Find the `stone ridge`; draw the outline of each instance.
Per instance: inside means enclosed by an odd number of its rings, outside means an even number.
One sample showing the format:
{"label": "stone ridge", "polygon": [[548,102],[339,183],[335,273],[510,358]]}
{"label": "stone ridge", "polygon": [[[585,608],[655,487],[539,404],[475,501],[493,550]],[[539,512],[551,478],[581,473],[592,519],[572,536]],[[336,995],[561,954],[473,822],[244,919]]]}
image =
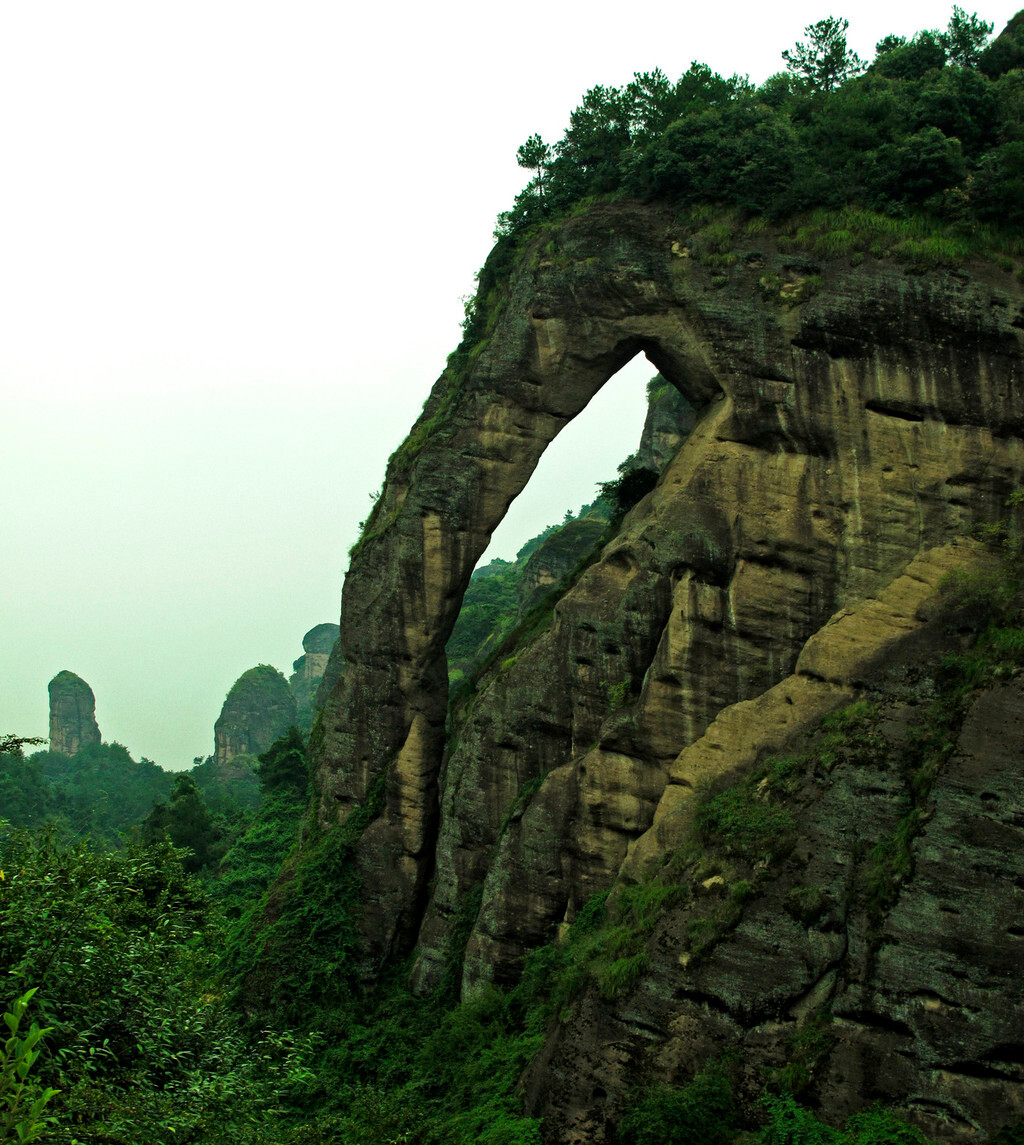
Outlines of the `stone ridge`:
{"label": "stone ridge", "polygon": [[[677,756],[729,706],[759,696],[793,673],[804,645],[838,610],[878,593],[923,552],[998,519],[1024,473],[1024,406],[1021,286],[987,266],[911,275],[889,261],[825,263],[786,251],[765,231],[736,239],[732,266],[706,266],[690,255],[692,230],[665,208],[619,203],[552,225],[522,252],[494,312],[490,337],[449,366],[389,467],[382,497],[345,580],[340,644],[347,670],[326,701],[315,763],[319,823],[330,830],[384,782],[384,809],[359,843],[366,971],[419,938],[418,978],[433,982],[460,902],[482,881],[485,899],[466,956],[467,982],[514,977],[524,949],[567,923],[592,891],[609,886],[633,842],[648,830]],[[549,630],[488,683],[446,754],[447,683],[443,651],[472,569],[549,441],[623,364],[642,352],[698,413],[696,426],[651,493],[554,612]]]}
{"label": "stone ridge", "polygon": [[95,698],[91,688],[81,677],[67,670],[62,670],[48,684],[49,704],[49,750],[63,755],[72,756],[85,746],[101,743],[101,733],[95,718]]}

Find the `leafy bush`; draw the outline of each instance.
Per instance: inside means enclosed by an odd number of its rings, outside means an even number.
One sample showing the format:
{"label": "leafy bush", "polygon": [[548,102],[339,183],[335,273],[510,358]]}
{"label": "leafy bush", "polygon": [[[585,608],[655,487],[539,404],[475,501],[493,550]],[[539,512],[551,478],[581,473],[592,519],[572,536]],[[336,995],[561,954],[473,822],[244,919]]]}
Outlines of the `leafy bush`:
{"label": "leafy bush", "polygon": [[749,778],[701,802],[696,813],[695,820],[698,832],[705,842],[714,841],[729,854],[735,854],[753,863],[763,857],[773,858],[787,852],[792,847],[794,824],[793,816],[783,807],[775,805],[758,796],[755,785]]}
{"label": "leafy bush", "polygon": [[10,1010],[3,1015],[9,1036],[0,1047],[0,1142],[13,1142],[26,1143],[40,1139],[44,1134],[47,1122],[53,1118],[43,1116],[43,1110],[58,1091],[52,1088],[41,1088],[28,1076],[42,1051],[40,1043],[49,1030],[40,1029],[34,1022],[26,1036],[19,1036],[21,1021],[36,991],[33,987],[13,1002]]}
{"label": "leafy bush", "polygon": [[650,1090],[619,1123],[618,1132],[625,1145],[724,1145],[732,1140],[741,1123],[727,1066],[717,1061],[710,1064],[685,1086],[678,1088],[662,1085]]}
{"label": "leafy bush", "polygon": [[877,1105],[852,1116],[848,1121],[844,1133],[832,1128],[818,1119],[812,1112],[798,1105],[792,1096],[766,1097],[762,1100],[769,1119],[757,1138],[757,1145],[933,1145],[921,1131],[905,1122],[891,1111]]}

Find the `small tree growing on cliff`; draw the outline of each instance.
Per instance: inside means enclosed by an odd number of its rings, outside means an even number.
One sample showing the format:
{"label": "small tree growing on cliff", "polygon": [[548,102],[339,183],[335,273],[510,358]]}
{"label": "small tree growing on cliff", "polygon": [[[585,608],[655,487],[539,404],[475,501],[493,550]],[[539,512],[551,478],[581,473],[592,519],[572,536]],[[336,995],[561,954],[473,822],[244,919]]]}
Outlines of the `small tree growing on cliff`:
{"label": "small tree growing on cliff", "polygon": [[520,146],[517,152],[517,164],[525,169],[536,170],[536,183],[538,196],[542,203],[544,198],[544,172],[550,160],[551,154],[551,147],[544,142],[539,134],[533,134],[524,144]]}
{"label": "small tree growing on cliff", "polygon": [[791,73],[814,90],[825,92],[832,91],[848,79],[864,70],[865,64],[847,45],[846,33],[850,23],[845,19],[829,17],[804,28],[809,41],[797,43],[792,50],[782,51],[782,57]]}

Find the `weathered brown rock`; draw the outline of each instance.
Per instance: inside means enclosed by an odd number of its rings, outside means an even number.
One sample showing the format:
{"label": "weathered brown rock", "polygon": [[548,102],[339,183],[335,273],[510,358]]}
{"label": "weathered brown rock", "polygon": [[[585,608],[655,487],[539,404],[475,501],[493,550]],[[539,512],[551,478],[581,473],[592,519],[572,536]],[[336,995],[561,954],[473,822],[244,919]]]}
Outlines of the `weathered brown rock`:
{"label": "weathered brown rock", "polygon": [[256,756],[264,752],[296,723],[296,702],[283,675],[270,665],[258,665],[242,674],[229,691],[215,726],[215,760],[220,770],[234,758],[240,756]]}
{"label": "weathered brown rock", "polygon": [[519,590],[520,595],[519,611],[522,616],[546,595],[561,585],[591,553],[607,532],[608,522],[601,517],[584,517],[566,523],[551,536],[545,539],[527,559]]}
{"label": "weathered brown rock", "polygon": [[307,632],[303,638],[304,654],[293,663],[293,673],[289,679],[289,684],[296,702],[296,726],[308,734],[310,730],[317,705],[316,696],[328,666],[330,656],[339,635],[339,625],[332,623],[322,623]]}
{"label": "weathered brown rock", "polygon": [[659,376],[649,384],[648,408],[637,454],[637,461],[640,466],[660,473],[692,430],[697,420],[696,412],[676,388]]}
{"label": "weathered brown rock", "polygon": [[[490,338],[442,375],[408,441],[391,460],[381,501],[345,581],[341,639],[347,671],[326,704],[316,767],[320,823],[328,830],[382,782],[386,807],[359,844],[367,966],[415,939],[433,875],[435,887],[420,942],[420,978],[431,981],[448,939],[452,912],[474,884],[486,879],[484,905],[466,957],[467,982],[514,975],[525,945],[550,936],[594,888],[606,886],[654,816],[674,760],[727,706],[756,698],[792,674],[805,643],[834,613],[883,590],[922,552],[996,518],[1024,472],[1021,291],[1009,278],[989,283],[984,269],[909,276],[894,263],[823,264],[778,251],[770,234],[753,235],[726,272],[685,257],[688,233],[669,211],[625,205],[601,208],[553,228],[520,256]],[[699,421],[653,491],[628,517],[624,529],[557,607],[548,631],[485,681],[442,771],[447,693],[443,650],[468,579],[493,530],[551,438],[627,360],[642,351],[699,413]],[[821,277],[819,293],[796,289],[765,296],[769,270],[785,284]],[[550,771],[527,805],[519,793]]]}
{"label": "weathered brown rock", "polygon": [[91,688],[83,679],[72,672],[63,669],[48,684],[49,702],[49,750],[69,756],[73,755],[86,745],[101,743],[101,735],[95,717],[95,698]]}
{"label": "weathered brown rock", "polygon": [[[975,698],[927,800],[923,830],[913,842],[910,872],[881,921],[872,914],[872,864],[878,848],[891,848],[911,800],[907,753],[929,728],[927,703],[934,681],[920,669],[925,644],[940,644],[941,620],[891,635],[903,648],[889,647],[897,660],[921,639],[910,675],[889,673],[875,660],[873,697],[883,713],[828,769],[815,767],[787,803],[796,816],[796,847],[743,909],[739,922],[700,959],[688,954],[692,920],[706,916],[729,890],[728,879],[710,879],[681,905],[667,911],[645,944],[651,962],[638,987],[611,1003],[592,990],[580,1000],[527,1075],[528,1108],[543,1119],[546,1142],[608,1142],[636,1087],[663,1081],[681,1085],[726,1050],[737,1055],[740,1105],[753,1117],[766,1080],[805,1051],[806,1089],[801,1098],[834,1125],[878,1099],[902,1113],[936,1139],[962,1142],[985,1140],[1024,1115],[1024,981],[1020,975],[1021,886],[1024,881],[1024,829],[1019,810],[1024,794],[1021,735],[1024,724],[1024,676],[996,686]],[[866,674],[871,657],[859,658],[858,674]]]}

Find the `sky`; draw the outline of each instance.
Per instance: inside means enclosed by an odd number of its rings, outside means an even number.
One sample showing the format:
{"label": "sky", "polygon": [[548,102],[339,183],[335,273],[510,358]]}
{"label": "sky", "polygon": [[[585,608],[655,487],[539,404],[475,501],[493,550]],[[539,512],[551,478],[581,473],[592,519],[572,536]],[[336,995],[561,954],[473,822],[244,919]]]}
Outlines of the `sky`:
{"label": "sky", "polygon": [[[248,0],[5,0],[0,6],[0,496],[0,733],[47,735],[47,681],[63,668],[77,672],[93,686],[102,736],[172,769],[213,752],[213,724],[232,681],[258,662],[289,672],[307,628],[337,618],[347,553],[381,483],[387,457],[403,439],[460,335],[463,302],[491,245],[494,221],[528,179],[514,155],[533,132],[555,141],[586,90],[659,67],[674,79],[696,59],[759,83],[782,67],[780,54],[830,11],[818,2],[682,4],[521,0],[511,6],[440,0],[430,5]],[[488,556],[512,557],[524,540],[584,502],[638,443],[649,364],[640,359],[621,371],[552,446],[496,536]],[[849,45],[868,59],[883,35],[946,26],[952,6],[860,0],[850,11]],[[978,11],[1000,31],[1016,8],[1002,3]]]}

